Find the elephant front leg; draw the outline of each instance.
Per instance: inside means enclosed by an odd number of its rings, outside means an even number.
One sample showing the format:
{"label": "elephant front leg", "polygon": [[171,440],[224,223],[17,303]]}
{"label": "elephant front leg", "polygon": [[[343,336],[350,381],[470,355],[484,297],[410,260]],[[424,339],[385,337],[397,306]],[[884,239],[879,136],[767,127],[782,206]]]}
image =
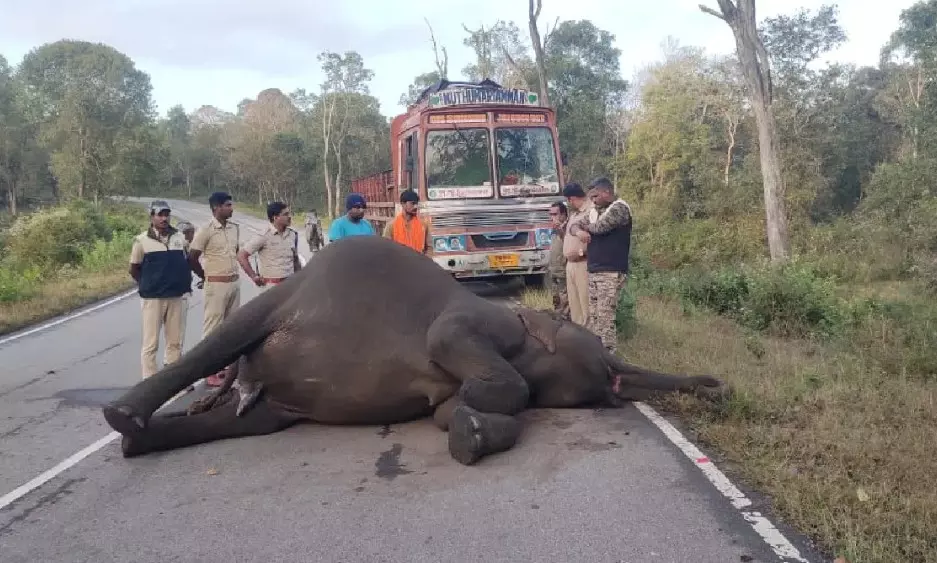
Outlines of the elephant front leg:
{"label": "elephant front leg", "polygon": [[434,362],[448,373],[462,382],[457,395],[440,405],[434,417],[437,426],[448,429],[448,445],[451,456],[461,463],[469,465],[488,455],[505,451],[513,447],[521,433],[521,424],[514,416],[526,408],[529,398],[529,390],[526,382],[498,351],[490,339],[485,338],[483,332],[474,329],[472,319],[465,315],[443,315],[431,327],[428,334],[430,356]]}

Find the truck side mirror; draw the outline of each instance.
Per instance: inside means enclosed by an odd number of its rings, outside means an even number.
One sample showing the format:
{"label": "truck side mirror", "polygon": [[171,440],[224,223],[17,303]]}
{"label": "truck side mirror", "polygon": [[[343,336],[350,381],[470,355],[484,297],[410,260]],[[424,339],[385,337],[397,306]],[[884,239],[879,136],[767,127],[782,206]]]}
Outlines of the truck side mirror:
{"label": "truck side mirror", "polygon": [[568,156],[566,152],[561,152],[560,155],[561,164],[564,166],[568,166]]}
{"label": "truck side mirror", "polygon": [[414,159],[411,155],[406,158],[405,165],[405,169],[408,173],[409,172],[413,171],[414,167]]}

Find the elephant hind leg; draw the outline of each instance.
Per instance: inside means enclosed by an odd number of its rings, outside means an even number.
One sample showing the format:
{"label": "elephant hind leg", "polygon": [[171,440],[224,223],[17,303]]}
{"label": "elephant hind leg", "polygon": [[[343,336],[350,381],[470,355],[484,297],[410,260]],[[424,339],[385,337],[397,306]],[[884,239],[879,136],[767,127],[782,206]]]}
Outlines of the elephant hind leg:
{"label": "elephant hind leg", "polygon": [[522,430],[522,424],[513,416],[494,413],[482,413],[464,404],[460,404],[453,409],[449,429],[449,437],[448,444],[450,455],[464,465],[471,465],[483,457],[512,449]]}
{"label": "elephant hind leg", "polygon": [[525,380],[501,354],[493,340],[485,331],[486,320],[465,312],[452,312],[440,316],[431,326],[427,336],[430,356],[434,363],[461,382],[457,394],[438,408],[434,416],[437,426],[448,428],[448,440],[450,455],[462,464],[469,465],[486,456],[505,451],[513,447],[521,431],[521,423],[514,417],[525,409],[530,399],[530,391]]}
{"label": "elephant hind leg", "polygon": [[123,436],[122,449],[124,457],[133,457],[159,451],[166,451],[224,439],[271,434],[287,428],[300,421],[301,417],[283,412],[273,407],[265,400],[259,400],[251,409],[237,416],[238,401],[231,400],[203,413],[188,415],[177,413],[152,416],[145,430]]}

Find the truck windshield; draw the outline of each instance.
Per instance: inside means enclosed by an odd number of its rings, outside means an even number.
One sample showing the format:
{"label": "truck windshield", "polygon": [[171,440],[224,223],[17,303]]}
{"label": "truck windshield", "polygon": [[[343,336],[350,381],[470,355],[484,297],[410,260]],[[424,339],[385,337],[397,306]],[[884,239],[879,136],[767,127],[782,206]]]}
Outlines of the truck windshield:
{"label": "truck windshield", "polygon": [[499,128],[495,130],[497,148],[499,193],[501,197],[507,197],[555,195],[560,193],[560,189],[553,137],[550,129],[543,127],[518,127],[516,128]]}
{"label": "truck windshield", "polygon": [[427,195],[429,200],[474,198],[490,198],[494,196],[494,190],[491,179],[489,136],[488,130],[479,128],[452,130],[434,130],[427,133],[425,156]]}

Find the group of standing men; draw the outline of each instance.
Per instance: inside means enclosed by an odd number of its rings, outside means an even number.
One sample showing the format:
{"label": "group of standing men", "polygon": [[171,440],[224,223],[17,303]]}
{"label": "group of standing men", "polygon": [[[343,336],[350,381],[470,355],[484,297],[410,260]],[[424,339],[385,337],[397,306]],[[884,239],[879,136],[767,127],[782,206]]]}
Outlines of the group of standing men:
{"label": "group of standing men", "polygon": [[[165,365],[176,362],[182,354],[189,297],[192,292],[192,272],[199,278],[198,287],[203,290],[204,303],[202,337],[207,336],[241,305],[239,267],[258,287],[265,288],[281,283],[301,268],[298,249],[299,233],[290,227],[292,220],[291,209],[283,202],[272,202],[266,208],[270,225],[241,248],[239,242],[239,225],[229,219],[233,216],[233,198],[226,192],[214,192],[208,200],[212,215],[208,224],[197,230],[188,221],[180,221],[175,228],[170,225],[171,208],[165,201],[154,201],[150,207],[150,227],[135,238],[130,257],[130,274],[138,284],[142,313],[142,377],[147,378],[157,372],[157,354],[161,331],[166,341]],[[402,212],[384,230],[383,235],[424,254],[429,248],[428,228],[417,216],[419,196],[409,189],[401,195]],[[352,193],[346,199],[346,214],[333,222],[329,232],[330,241],[356,235],[376,235],[374,228],[364,216],[366,201],[362,194]],[[317,216],[313,211],[307,215],[305,227],[307,242],[315,252],[325,244]],[[217,386],[222,383],[225,369],[206,378],[207,385]],[[250,259],[253,254],[258,257],[258,268],[252,267]]]}
{"label": "group of standing men", "polygon": [[[198,230],[185,220],[173,228],[170,224],[171,211],[167,203],[157,200],[150,206],[150,228],[135,238],[130,257],[130,274],[137,282],[141,300],[143,331],[141,358],[144,379],[157,371],[156,355],[161,331],[166,339],[165,365],[179,359],[184,341],[189,296],[192,292],[192,272],[201,280],[196,285],[204,290],[202,338],[217,328],[241,304],[239,268],[259,287],[264,288],[281,283],[302,267],[298,256],[298,232],[290,228],[292,218],[290,209],[284,202],[271,202],[266,209],[270,225],[241,248],[239,242],[239,225],[229,220],[233,214],[233,198],[225,192],[214,192],[208,199],[213,218]],[[596,333],[611,352],[616,351],[615,313],[619,296],[627,280],[631,235],[631,211],[629,205],[615,195],[614,186],[606,177],[591,182],[588,195],[578,183],[567,184],[563,193],[570,207],[558,201],[550,209],[554,230],[550,270],[555,308],[564,316]],[[401,212],[384,227],[383,236],[425,254],[431,247],[429,230],[418,214],[419,195],[408,189],[400,195]],[[332,222],[329,232],[330,243],[349,236],[378,234],[364,215],[367,204],[363,195],[354,192],[346,197],[346,214]],[[306,238],[314,251],[325,245],[315,213],[306,216]],[[220,386],[225,370],[205,378],[209,386]],[[250,257],[256,254],[260,261],[258,270],[251,265]]]}
{"label": "group of standing men", "polygon": [[[130,275],[138,282],[138,292],[141,298],[143,332],[141,356],[143,378],[149,377],[157,371],[156,355],[161,331],[166,341],[165,364],[173,363],[180,357],[184,341],[188,298],[192,292],[192,272],[200,279],[196,287],[203,289],[204,303],[202,337],[207,336],[238,308],[241,302],[239,266],[258,287],[265,288],[282,282],[301,268],[298,250],[298,232],[290,228],[292,216],[289,207],[281,202],[272,202],[266,207],[270,225],[241,248],[239,242],[239,225],[229,220],[233,214],[233,198],[225,192],[215,192],[208,199],[213,218],[197,231],[188,221],[180,221],[175,229],[170,224],[171,209],[164,201],[153,202],[150,209],[151,227],[135,238],[130,257]],[[209,386],[220,386],[224,374],[223,370],[205,379]],[[250,265],[250,257],[255,254],[259,257],[259,272]]]}
{"label": "group of standing men", "polygon": [[568,203],[568,207],[561,202],[554,203],[549,212],[554,225],[553,243],[551,247],[550,278],[555,310],[570,320],[587,328],[599,336],[607,349],[614,353],[617,348],[617,335],[615,319],[619,297],[627,281],[630,252],[632,221],[630,205],[616,196],[612,182],[606,178],[599,178],[590,183],[588,195],[578,183],[568,183],[562,192]]}

